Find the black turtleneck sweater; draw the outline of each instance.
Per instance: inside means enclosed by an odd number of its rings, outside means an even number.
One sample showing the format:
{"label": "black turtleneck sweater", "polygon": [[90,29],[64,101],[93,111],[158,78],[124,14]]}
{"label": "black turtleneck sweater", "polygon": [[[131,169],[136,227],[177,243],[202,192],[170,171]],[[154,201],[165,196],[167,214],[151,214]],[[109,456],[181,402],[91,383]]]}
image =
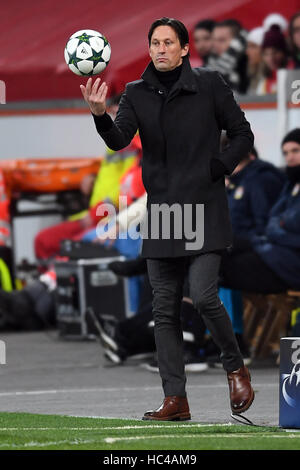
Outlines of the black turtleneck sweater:
{"label": "black turtleneck sweater", "polygon": [[157,70],[153,65],[153,69],[158,79],[169,92],[172,87],[178,80],[180,76],[182,69],[182,64],[172,70],[168,71],[161,71]]}
{"label": "black turtleneck sweater", "polygon": [[[181,74],[182,68],[183,63],[172,70],[168,71],[160,71],[156,69],[152,62],[153,71],[162,85],[166,88],[169,92],[172,87],[178,80]],[[216,181],[223,176],[226,172],[226,168],[220,160],[213,158],[210,163],[212,181]],[[97,130],[100,131],[107,131],[112,127],[113,122],[110,116],[106,112],[101,116],[97,116],[93,115]]]}

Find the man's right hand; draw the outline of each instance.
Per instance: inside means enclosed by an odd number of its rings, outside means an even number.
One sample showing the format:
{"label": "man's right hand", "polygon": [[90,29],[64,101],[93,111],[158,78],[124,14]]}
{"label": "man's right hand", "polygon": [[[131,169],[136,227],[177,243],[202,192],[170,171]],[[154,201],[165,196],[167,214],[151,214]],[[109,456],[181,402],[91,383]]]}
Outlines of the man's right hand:
{"label": "man's right hand", "polygon": [[106,108],[106,98],[108,87],[104,81],[99,87],[101,79],[98,77],[92,85],[92,78],[90,77],[87,82],[86,86],[80,85],[81,91],[85,100],[88,104],[92,113],[99,116],[104,115]]}

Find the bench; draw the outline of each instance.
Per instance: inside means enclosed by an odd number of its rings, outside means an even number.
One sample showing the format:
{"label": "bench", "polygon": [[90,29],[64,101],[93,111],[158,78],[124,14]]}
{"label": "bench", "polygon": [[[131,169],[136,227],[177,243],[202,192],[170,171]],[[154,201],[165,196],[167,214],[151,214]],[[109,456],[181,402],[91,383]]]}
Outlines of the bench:
{"label": "bench", "polygon": [[264,294],[243,293],[244,311],[244,337],[250,348],[252,358],[265,358],[273,352],[279,352],[279,341],[282,336],[286,336],[290,325],[292,310],[300,305],[300,291],[294,291],[290,290],[285,293],[264,295]]}

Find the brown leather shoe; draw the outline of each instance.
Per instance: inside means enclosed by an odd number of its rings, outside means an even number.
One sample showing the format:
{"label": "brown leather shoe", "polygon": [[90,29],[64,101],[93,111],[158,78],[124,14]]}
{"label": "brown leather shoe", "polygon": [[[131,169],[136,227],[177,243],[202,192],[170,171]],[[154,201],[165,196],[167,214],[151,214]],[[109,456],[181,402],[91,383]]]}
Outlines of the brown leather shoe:
{"label": "brown leather shoe", "polygon": [[145,420],[151,420],[174,421],[172,420],[180,421],[187,420],[191,419],[188,402],[186,397],[172,396],[166,396],[162,404],[158,409],[145,412],[145,413],[142,419]]}
{"label": "brown leather shoe", "polygon": [[233,414],[238,414],[243,412],[247,410],[251,405],[254,399],[255,394],[250,382],[251,382],[251,377],[247,367],[244,366],[236,370],[227,374],[228,382],[229,386],[230,398],[231,407]]}

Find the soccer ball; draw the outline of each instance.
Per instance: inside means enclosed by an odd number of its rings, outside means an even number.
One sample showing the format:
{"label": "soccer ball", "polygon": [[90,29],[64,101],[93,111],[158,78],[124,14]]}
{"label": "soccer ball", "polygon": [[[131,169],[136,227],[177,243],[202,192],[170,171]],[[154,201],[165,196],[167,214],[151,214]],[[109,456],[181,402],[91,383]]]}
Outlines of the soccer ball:
{"label": "soccer ball", "polygon": [[88,30],[80,30],[72,35],[67,42],[64,52],[65,60],[71,71],[80,76],[87,76],[96,75],[102,72],[109,63],[111,54],[111,48],[109,43],[105,36],[103,36],[100,32],[86,29]]}

